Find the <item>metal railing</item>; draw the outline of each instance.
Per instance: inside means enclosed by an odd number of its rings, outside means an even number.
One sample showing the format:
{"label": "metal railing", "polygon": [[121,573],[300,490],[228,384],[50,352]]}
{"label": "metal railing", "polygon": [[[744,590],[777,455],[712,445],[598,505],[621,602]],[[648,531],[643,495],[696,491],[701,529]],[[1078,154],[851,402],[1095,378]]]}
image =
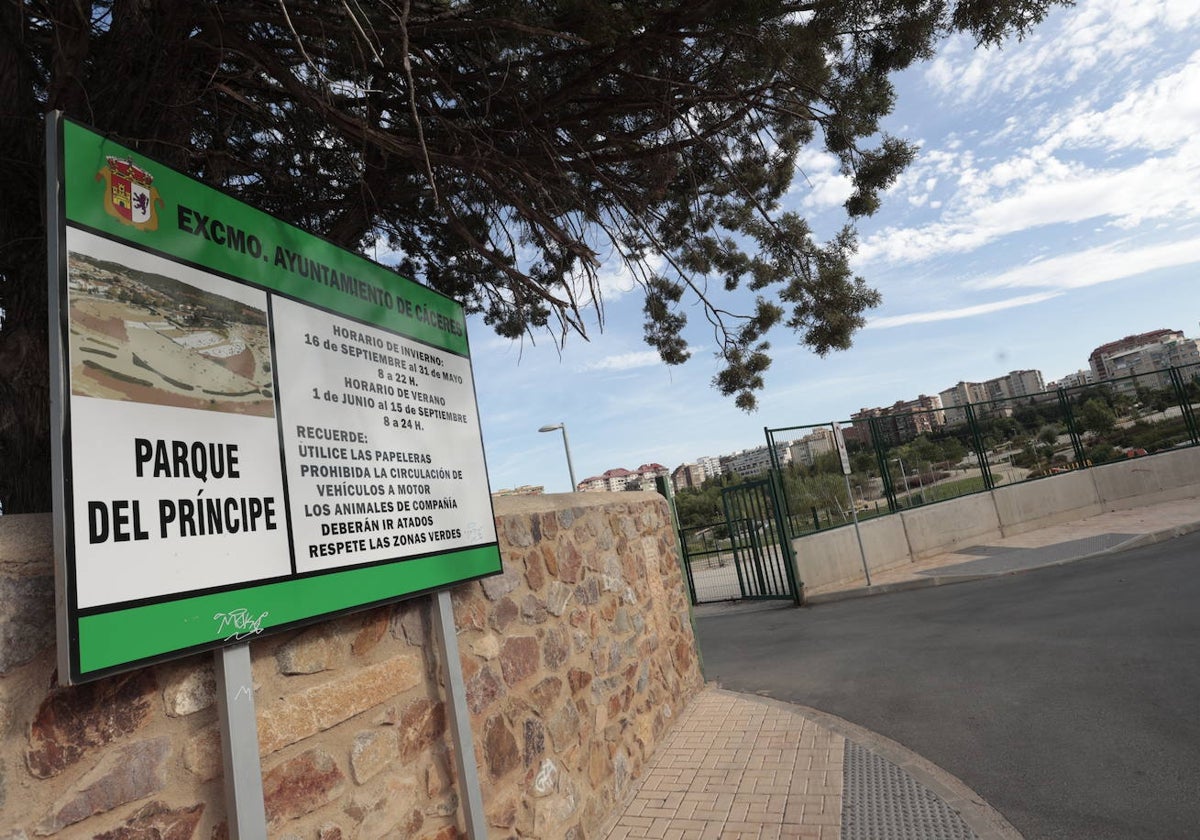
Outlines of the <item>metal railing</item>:
{"label": "metal railing", "polygon": [[[852,523],[852,509],[863,519],[1123,459],[1143,457],[1174,448],[1200,445],[1200,363],[1125,376],[1093,384],[922,411],[888,412],[841,423],[850,462],[849,495],[834,440],[832,422],[765,429],[767,444],[782,490],[782,504],[788,534],[793,537]],[[791,458],[782,457],[781,450],[791,440]]]}

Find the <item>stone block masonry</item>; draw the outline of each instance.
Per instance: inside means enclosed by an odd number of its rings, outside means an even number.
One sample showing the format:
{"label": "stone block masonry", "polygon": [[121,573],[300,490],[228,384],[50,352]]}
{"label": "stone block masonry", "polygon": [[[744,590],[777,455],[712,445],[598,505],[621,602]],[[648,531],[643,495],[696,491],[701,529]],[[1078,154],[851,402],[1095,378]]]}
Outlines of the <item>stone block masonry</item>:
{"label": "stone block masonry", "polygon": [[[495,502],[505,573],[454,589],[452,599],[490,838],[594,838],[702,683],[668,509],[655,493],[505,497]],[[221,840],[227,836],[212,655],[206,654],[73,688],[57,686],[54,661],[53,588],[49,515],[0,516],[0,720],[0,840],[157,837],[172,840]],[[429,599],[424,597],[251,642],[269,837],[320,840],[454,840],[463,835],[439,660],[433,650]]]}

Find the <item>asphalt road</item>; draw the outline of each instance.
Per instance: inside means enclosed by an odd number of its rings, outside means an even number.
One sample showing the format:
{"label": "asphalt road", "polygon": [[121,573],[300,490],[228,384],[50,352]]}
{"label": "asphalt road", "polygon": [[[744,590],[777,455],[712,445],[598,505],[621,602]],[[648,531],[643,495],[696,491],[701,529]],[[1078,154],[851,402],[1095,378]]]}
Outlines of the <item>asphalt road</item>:
{"label": "asphalt road", "polygon": [[966,782],[1030,840],[1182,840],[1200,837],[1200,533],[1110,556],[978,582],[834,603],[811,608],[735,609],[697,617],[706,677],[732,690],[758,693],[824,710],[897,740]]}

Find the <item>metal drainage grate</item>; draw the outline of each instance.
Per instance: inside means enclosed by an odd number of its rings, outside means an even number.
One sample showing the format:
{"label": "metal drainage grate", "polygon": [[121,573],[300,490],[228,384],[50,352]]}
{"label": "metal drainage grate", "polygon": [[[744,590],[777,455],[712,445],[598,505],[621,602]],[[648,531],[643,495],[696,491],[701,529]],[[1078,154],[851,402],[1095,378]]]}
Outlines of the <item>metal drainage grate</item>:
{"label": "metal drainage grate", "polygon": [[841,840],[978,840],[978,836],[964,823],[960,815],[935,794],[898,766],[868,749],[846,739],[844,769],[844,791]]}

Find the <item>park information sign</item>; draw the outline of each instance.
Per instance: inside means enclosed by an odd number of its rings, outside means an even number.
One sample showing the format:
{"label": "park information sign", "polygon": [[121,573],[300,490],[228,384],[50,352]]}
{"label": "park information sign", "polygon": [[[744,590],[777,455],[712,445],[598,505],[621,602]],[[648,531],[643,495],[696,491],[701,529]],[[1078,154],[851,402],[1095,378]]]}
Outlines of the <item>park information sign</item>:
{"label": "park information sign", "polygon": [[222,194],[68,120],[52,118],[48,130],[53,436],[61,678],[76,682],[501,572],[462,307],[454,301]]}

